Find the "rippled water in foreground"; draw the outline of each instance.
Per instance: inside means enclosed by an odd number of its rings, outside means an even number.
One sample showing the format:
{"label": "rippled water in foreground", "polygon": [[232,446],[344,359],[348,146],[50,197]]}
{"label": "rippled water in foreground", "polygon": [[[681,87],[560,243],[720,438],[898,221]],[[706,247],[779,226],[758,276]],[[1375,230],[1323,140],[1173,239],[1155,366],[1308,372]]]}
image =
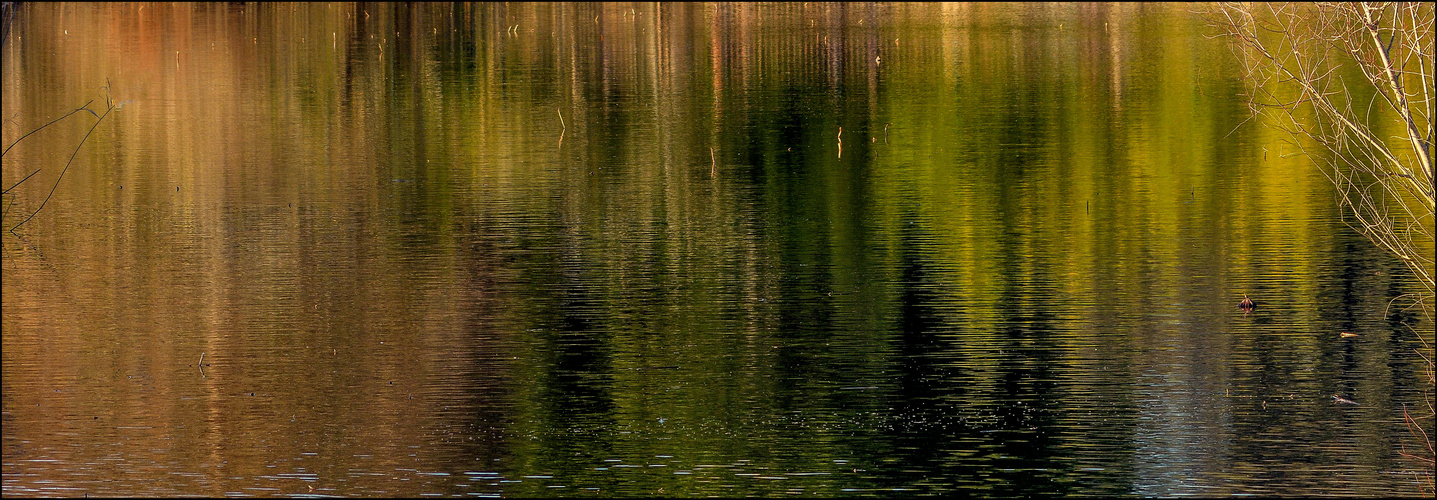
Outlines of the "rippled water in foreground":
{"label": "rippled water in foreground", "polygon": [[[3,49],[4,145],[91,100],[89,109],[27,138],[3,157],[5,188],[42,169],[4,196],[6,229],[46,207],[3,241],[3,491],[5,495],[644,496],[921,495],[960,491],[979,496],[1124,495],[1419,495],[1402,408],[1425,409],[1420,341],[1434,327],[1394,298],[1414,290],[1402,265],[1342,224],[1328,180],[1246,115],[1233,56],[1184,5],[394,5],[24,4]],[[1260,303],[1251,315],[1235,307],[1245,293]],[[85,139],[108,99],[119,104]]]}

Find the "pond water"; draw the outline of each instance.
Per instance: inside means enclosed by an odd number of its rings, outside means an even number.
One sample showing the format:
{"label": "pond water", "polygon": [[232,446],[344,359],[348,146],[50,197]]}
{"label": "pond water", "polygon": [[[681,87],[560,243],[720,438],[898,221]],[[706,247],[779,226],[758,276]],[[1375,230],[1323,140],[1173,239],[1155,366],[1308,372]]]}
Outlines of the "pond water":
{"label": "pond water", "polygon": [[[1418,289],[1401,264],[1342,223],[1329,182],[1272,129],[1248,121],[1235,57],[1187,5],[560,4],[436,5],[43,4],[22,5],[3,48],[3,145],[89,102],[88,108],[26,138],[3,157],[5,229],[3,240],[3,493],[7,496],[429,496],[865,496],[967,493],[979,496],[1138,495],[1416,495],[1423,467],[1398,455],[1418,447],[1401,414],[1426,409],[1421,341],[1434,327],[1400,298]],[[1245,294],[1259,303],[1250,314],[1236,307]]]}

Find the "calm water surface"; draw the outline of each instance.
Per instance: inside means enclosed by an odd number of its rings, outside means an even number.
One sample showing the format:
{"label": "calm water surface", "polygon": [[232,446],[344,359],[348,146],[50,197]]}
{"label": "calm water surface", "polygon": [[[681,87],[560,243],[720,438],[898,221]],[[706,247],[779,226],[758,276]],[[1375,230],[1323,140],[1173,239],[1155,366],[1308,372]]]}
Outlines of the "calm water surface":
{"label": "calm water surface", "polygon": [[[84,104],[125,103],[102,120],[82,111],[26,139],[3,157],[5,188],[40,170],[3,197],[7,230],[51,199],[34,219],[3,237],[3,494],[30,495],[666,496],[895,495],[1418,495],[1419,466],[1397,455],[1418,445],[1402,422],[1402,408],[1425,409],[1418,332],[1430,341],[1433,325],[1392,299],[1416,290],[1400,264],[1341,223],[1329,183],[1271,129],[1247,122],[1233,56],[1184,5],[393,5],[25,4],[3,48],[3,144]],[[1260,303],[1251,315],[1235,307],[1245,293]]]}

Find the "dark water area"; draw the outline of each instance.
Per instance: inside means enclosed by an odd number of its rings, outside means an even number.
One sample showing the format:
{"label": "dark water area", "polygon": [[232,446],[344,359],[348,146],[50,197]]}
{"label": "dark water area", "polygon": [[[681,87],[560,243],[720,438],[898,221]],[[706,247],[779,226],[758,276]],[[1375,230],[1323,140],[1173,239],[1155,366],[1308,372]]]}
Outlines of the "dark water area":
{"label": "dark water area", "polygon": [[[1422,409],[1433,324],[1401,297],[1420,290],[1401,263],[1343,224],[1330,182],[1273,129],[1248,121],[1236,59],[1191,5],[747,4],[25,4],[3,45],[3,145],[92,100],[90,108],[26,138],[3,157],[4,188],[41,169],[4,197],[6,230],[45,207],[3,241],[3,493],[7,496],[901,496],[964,493],[982,497],[1256,495],[1418,496],[1423,467],[1398,453],[1418,448],[1401,415]],[[1250,314],[1236,307],[1245,294],[1259,302]]]}

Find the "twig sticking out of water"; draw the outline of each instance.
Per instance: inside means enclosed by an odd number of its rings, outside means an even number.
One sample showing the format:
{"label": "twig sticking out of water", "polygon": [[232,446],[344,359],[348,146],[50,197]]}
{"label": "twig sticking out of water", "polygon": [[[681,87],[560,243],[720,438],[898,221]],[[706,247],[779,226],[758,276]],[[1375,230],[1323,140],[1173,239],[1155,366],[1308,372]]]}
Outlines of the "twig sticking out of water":
{"label": "twig sticking out of water", "polygon": [[[94,115],[93,111],[87,108],[93,102],[93,98],[85,104],[85,105],[55,119],[22,136],[5,148],[3,152],[0,152],[0,157],[2,157],[19,142],[31,135],[78,112],[83,111],[89,112]],[[33,172],[10,187],[5,189],[3,193],[7,193],[14,188],[40,171],[42,169],[38,169]]]}
{"label": "twig sticking out of water", "polygon": [[[65,167],[62,171],[48,195],[42,202],[39,208],[38,208],[28,217],[8,230],[13,234],[14,234],[15,229],[26,223],[37,215],[39,211],[43,209],[53,195],[59,184],[68,170],[74,159],[85,142],[88,138],[108,114],[116,108],[116,107],[107,94],[106,99],[107,108],[104,114],[100,115],[96,115],[98,120],[96,122],[82,139],[70,158],[67,162]],[[95,114],[94,111],[90,110],[86,107],[70,112],[72,113],[83,110]],[[88,106],[89,102],[85,105]],[[29,175],[25,178],[28,179]],[[108,89],[108,83],[106,87]]]}
{"label": "twig sticking out of water", "polygon": [[558,113],[562,128],[558,143],[558,148],[562,148],[562,142],[567,129],[562,116],[562,110],[559,108],[555,108]]}
{"label": "twig sticking out of water", "polygon": [[31,135],[75,113],[82,111],[90,112],[93,116],[95,113],[87,107],[93,102],[93,98],[84,105],[63,115],[40,127],[24,135],[19,138],[9,146],[7,146],[3,152],[0,152],[0,157],[1,157],[22,140]]}
{"label": "twig sticking out of water", "polygon": [[43,169],[37,169],[10,187],[4,190],[4,193],[0,193],[1,194],[8,194],[9,191],[34,175]]}

